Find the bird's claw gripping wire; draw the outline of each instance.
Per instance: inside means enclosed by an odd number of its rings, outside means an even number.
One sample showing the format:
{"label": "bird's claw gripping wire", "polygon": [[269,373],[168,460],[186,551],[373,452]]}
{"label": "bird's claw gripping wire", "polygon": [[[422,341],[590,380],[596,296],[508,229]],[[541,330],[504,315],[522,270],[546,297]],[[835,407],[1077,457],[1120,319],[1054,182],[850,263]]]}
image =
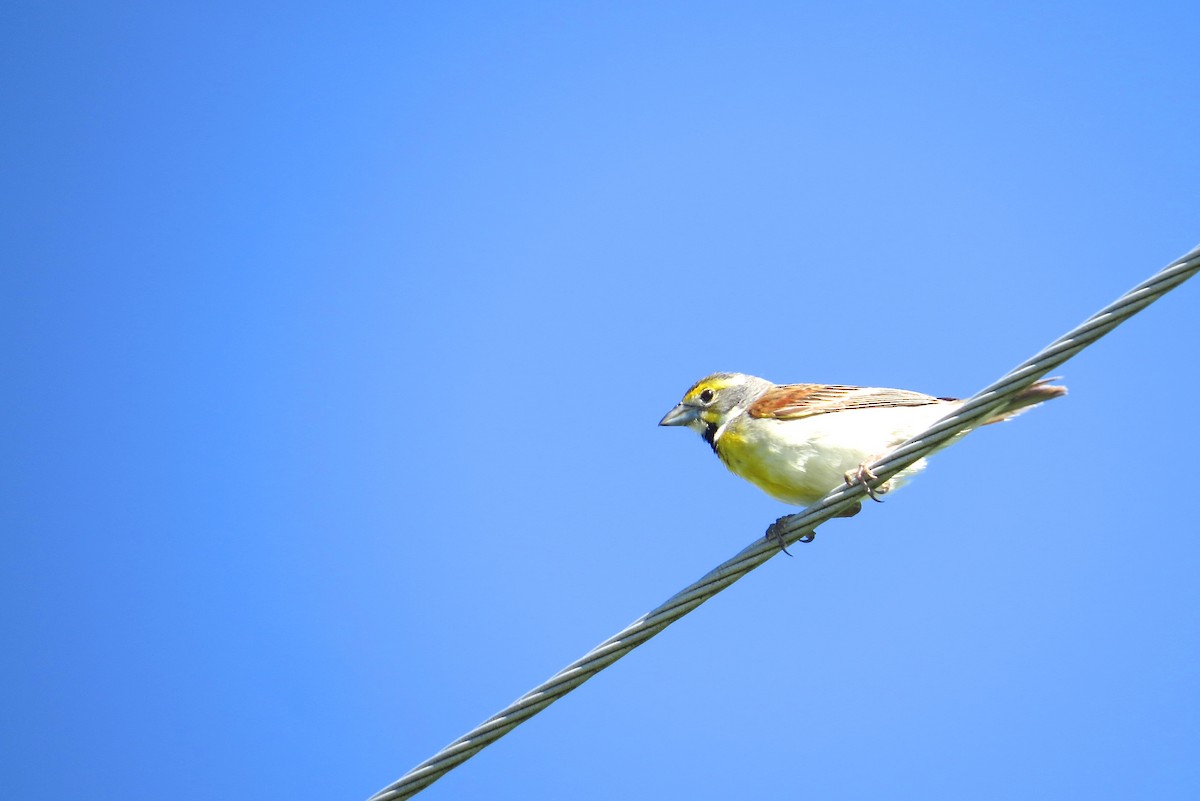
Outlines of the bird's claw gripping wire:
{"label": "bird's claw gripping wire", "polygon": [[[793,556],[784,543],[784,526],[798,515],[784,515],[769,526],[765,536],[768,541],[777,542],[780,548],[786,555]],[[838,513],[835,517],[848,518],[856,515],[862,510],[862,504],[856,501]],[[796,541],[803,543],[811,543],[815,538],[815,529],[807,532]]]}
{"label": "bird's claw gripping wire", "polygon": [[874,501],[881,503],[884,501],[877,496],[885,494],[890,490],[890,482],[885,482],[875,488],[870,482],[878,481],[878,477],[870,468],[867,462],[863,462],[856,470],[848,470],[844,475],[844,479],[847,486],[852,486],[856,483],[861,483],[865,489],[868,496]]}
{"label": "bird's claw gripping wire", "polygon": [[[797,515],[791,514],[782,516],[769,526],[766,533],[766,539],[771,542],[777,542],[780,549],[789,556],[792,556],[791,552],[787,550],[784,539],[785,533],[783,527]],[[798,542],[805,543],[811,543],[815,537],[815,531],[810,531],[798,539]]]}

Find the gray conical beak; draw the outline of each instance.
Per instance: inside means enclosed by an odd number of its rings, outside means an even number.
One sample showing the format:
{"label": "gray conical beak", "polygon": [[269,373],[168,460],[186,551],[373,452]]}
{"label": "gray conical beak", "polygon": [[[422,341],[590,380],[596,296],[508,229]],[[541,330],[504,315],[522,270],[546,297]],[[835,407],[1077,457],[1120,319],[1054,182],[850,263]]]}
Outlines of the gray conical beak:
{"label": "gray conical beak", "polygon": [[700,410],[697,407],[691,406],[681,402],[665,415],[659,423],[660,426],[682,426],[687,425],[697,419]]}

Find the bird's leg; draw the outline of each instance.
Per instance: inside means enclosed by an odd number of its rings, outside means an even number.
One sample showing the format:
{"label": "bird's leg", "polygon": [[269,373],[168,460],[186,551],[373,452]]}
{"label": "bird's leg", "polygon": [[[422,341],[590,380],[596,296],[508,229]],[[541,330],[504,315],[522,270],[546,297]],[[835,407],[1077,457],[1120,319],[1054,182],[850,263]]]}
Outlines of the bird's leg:
{"label": "bird's leg", "polygon": [[[780,549],[788,555],[792,556],[791,552],[787,550],[784,544],[784,526],[798,515],[791,514],[782,516],[769,526],[765,536],[768,541],[778,542]],[[862,509],[862,503],[856,501],[838,513],[835,517],[848,518],[857,515]],[[797,540],[802,543],[811,543],[815,538],[815,530],[811,530]]]}
{"label": "bird's leg", "polygon": [[[783,527],[791,520],[798,516],[794,514],[782,516],[768,527],[766,534],[766,539],[771,542],[778,542],[780,549],[787,555],[792,556],[785,546],[784,541],[784,534]],[[811,543],[815,538],[815,531],[809,531],[804,536],[800,537],[798,541],[802,543]]]}
{"label": "bird's leg", "polygon": [[856,483],[861,483],[864,487],[868,496],[874,501],[882,503],[882,500],[877,496],[885,494],[890,490],[890,480],[877,487],[872,487],[870,482],[877,481],[878,477],[869,467],[869,462],[864,462],[855,470],[848,470],[844,475],[845,482],[849,487]]}

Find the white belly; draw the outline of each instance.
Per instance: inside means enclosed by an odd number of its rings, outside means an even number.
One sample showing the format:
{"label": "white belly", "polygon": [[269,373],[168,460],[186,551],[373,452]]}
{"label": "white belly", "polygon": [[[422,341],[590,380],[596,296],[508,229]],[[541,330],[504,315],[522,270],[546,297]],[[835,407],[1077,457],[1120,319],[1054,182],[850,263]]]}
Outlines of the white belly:
{"label": "white belly", "polygon": [[[792,420],[763,419],[731,426],[720,438],[722,456],[731,470],[778,499],[791,504],[809,505],[843,482],[847,471],[856,470],[861,464],[869,463],[954,410],[958,404],[946,402],[927,406],[852,410]],[[895,488],[926,465],[922,458],[893,478],[890,487]]]}

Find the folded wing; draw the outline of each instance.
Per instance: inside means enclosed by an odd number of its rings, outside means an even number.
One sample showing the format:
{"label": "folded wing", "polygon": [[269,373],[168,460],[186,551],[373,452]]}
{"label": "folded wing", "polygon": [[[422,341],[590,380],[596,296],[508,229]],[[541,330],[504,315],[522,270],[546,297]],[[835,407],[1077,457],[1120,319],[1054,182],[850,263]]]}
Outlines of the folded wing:
{"label": "folded wing", "polygon": [[923,406],[955,399],[935,397],[912,391],[893,389],[820,384],[791,384],[774,387],[748,408],[749,414],[756,418],[795,419],[855,409]]}

